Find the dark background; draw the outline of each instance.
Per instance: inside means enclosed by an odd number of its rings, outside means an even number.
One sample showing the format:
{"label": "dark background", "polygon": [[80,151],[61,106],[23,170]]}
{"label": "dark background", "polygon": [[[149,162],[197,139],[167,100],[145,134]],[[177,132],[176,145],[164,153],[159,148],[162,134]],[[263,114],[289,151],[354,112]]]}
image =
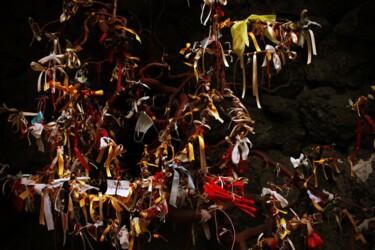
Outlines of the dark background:
{"label": "dark background", "polygon": [[[278,75],[274,77],[270,88],[264,86],[260,91],[262,110],[258,110],[251,95],[247,96],[243,102],[248,106],[254,120],[256,134],[252,140],[256,148],[265,152],[271,158],[287,164],[290,156],[298,156],[300,152],[312,145],[322,145],[335,143],[337,151],[344,156],[349,154],[354,147],[356,128],[356,113],[348,107],[348,100],[372,93],[370,86],[374,85],[375,73],[374,53],[375,33],[375,1],[325,0],[228,0],[228,5],[222,9],[233,20],[243,19],[252,14],[265,14],[274,13],[297,21],[301,9],[307,8],[311,20],[318,22],[322,27],[314,27],[317,44],[318,54],[310,65],[305,65],[306,55],[303,49],[299,51],[299,57],[296,61],[288,63]],[[41,25],[58,18],[61,13],[61,1],[29,0],[3,2],[0,19],[1,27],[0,52],[0,102],[23,111],[36,112],[37,95],[36,86],[38,73],[31,70],[29,66],[31,61],[36,61],[45,55],[45,44],[36,42],[30,47],[32,35],[28,22],[30,15]],[[184,0],[166,0],[162,1],[144,0],[119,1],[119,12],[129,19],[129,26],[141,31],[142,46],[134,53],[141,57],[142,62],[159,61],[162,52],[168,53],[171,67],[176,72],[186,69],[181,64],[183,59],[178,51],[187,43],[202,40],[207,34],[207,28],[199,23],[201,1],[190,0],[190,9]],[[0,226],[0,249],[54,249],[54,232],[48,232],[44,226],[39,226],[37,213],[19,213],[13,210],[10,198],[6,195],[1,197]],[[0,144],[0,162],[11,166],[12,172],[30,173],[43,167],[47,163],[45,157],[37,151],[35,147],[29,147],[26,140],[19,141],[19,136],[11,133],[5,117],[1,115]],[[332,188],[357,203],[367,207],[374,206],[374,180],[372,174],[366,183],[359,184],[349,177],[348,171],[344,171],[341,182],[336,183]],[[328,224],[320,229],[326,242],[322,249],[348,249],[351,242],[333,226]],[[373,150],[372,145],[373,133],[369,132],[364,136],[362,144],[363,156],[368,156]],[[61,26],[62,31],[69,31],[72,36],[81,33],[83,28],[78,23]],[[255,190],[261,190],[261,182],[270,176],[254,170],[253,175],[259,177],[258,181],[254,180]],[[366,234],[371,242],[364,246],[356,242],[353,249],[373,249],[371,238],[375,232],[371,231]],[[217,128],[211,138],[223,137],[226,133],[225,129]],[[173,242],[173,235],[167,249],[175,249],[179,244]],[[368,113],[374,117],[374,106],[368,106]],[[85,49],[88,51],[97,49],[89,44]],[[189,232],[181,228],[182,236]]]}

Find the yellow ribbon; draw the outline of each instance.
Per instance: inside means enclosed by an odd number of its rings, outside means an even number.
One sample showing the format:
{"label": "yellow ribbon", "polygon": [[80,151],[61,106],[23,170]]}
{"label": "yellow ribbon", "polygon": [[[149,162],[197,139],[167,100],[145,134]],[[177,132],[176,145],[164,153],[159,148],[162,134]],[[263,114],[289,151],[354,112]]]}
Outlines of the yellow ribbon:
{"label": "yellow ribbon", "polygon": [[[223,120],[220,116],[217,109],[213,103],[214,102],[210,101],[207,106],[207,109],[206,109],[210,115],[212,115],[214,118],[222,123],[224,122]],[[210,99],[211,101],[211,98]]]}
{"label": "yellow ribbon", "polygon": [[96,159],[96,163],[100,163],[101,162],[106,148],[104,147],[100,149],[99,152],[99,153]]}
{"label": "yellow ribbon", "polygon": [[220,22],[219,25],[219,29],[221,29],[225,27],[229,27],[228,28],[230,27],[232,23],[231,24],[230,18],[227,18],[224,22]]}
{"label": "yellow ribbon", "polygon": [[318,211],[322,212],[325,210],[313,199],[311,199],[311,201],[314,206]]}
{"label": "yellow ribbon", "polygon": [[261,51],[261,50],[258,44],[255,36],[253,32],[248,32],[248,34],[251,38],[253,42],[255,48],[257,52]]}
{"label": "yellow ribbon", "polygon": [[[92,195],[89,196],[90,203],[89,206],[89,212],[91,219],[94,223],[99,219],[99,220],[103,221],[103,203],[109,198],[107,195],[103,195],[101,191],[100,193],[99,191],[98,196]],[[99,218],[95,217],[95,209],[98,208],[99,206]]]}
{"label": "yellow ribbon", "polygon": [[326,180],[328,180],[328,177],[325,170],[325,165],[326,167],[327,163],[330,159],[331,158],[324,158],[317,160],[313,162],[314,166],[313,172],[316,176],[316,167],[315,163],[316,163],[322,166],[323,174]]}
{"label": "yellow ribbon", "polygon": [[360,232],[357,228],[356,222],[353,215],[349,213],[350,212],[346,209],[345,209],[341,211],[343,212],[342,213],[348,217],[355,230],[355,240],[361,240],[363,244],[366,244],[367,242],[362,233],[363,232]]}
{"label": "yellow ribbon", "polygon": [[349,156],[348,159],[348,161],[350,165],[350,171],[351,177],[354,177],[352,178],[356,177],[356,175],[353,169],[354,167],[354,162],[353,164],[354,159],[351,159],[353,158]]}
{"label": "yellow ribbon", "polygon": [[114,197],[111,197],[111,203],[113,207],[116,211],[117,212],[122,212],[123,210],[122,208]]}
{"label": "yellow ribbon", "polygon": [[117,212],[121,212],[123,209],[124,208],[129,212],[132,210],[123,202],[128,202],[130,200],[132,192],[130,188],[129,192],[129,195],[126,197],[118,198],[113,196],[109,197],[111,198],[111,203],[114,207]]}
{"label": "yellow ribbon", "polygon": [[195,76],[196,77],[196,81],[200,80],[199,79],[198,66],[198,61],[200,58],[202,54],[202,50],[201,49],[199,50],[198,51],[195,56],[194,59],[193,67]]}
{"label": "yellow ribbon", "polygon": [[106,228],[103,232],[100,239],[100,242],[103,242],[104,241],[106,236],[112,227],[113,226],[113,222],[112,219],[109,219],[109,220],[108,224]]}
{"label": "yellow ribbon", "polygon": [[287,229],[287,226],[286,221],[283,217],[280,221],[280,224],[284,230],[283,229],[283,233],[280,236],[281,239],[283,239],[291,233],[291,231]]}
{"label": "yellow ribbon", "polygon": [[111,142],[109,142],[108,147],[109,147],[108,152],[107,159],[105,163],[104,164],[104,165],[106,169],[106,171],[107,177],[111,177],[110,164],[112,160],[113,152],[113,143]]}
{"label": "yellow ribbon", "polygon": [[312,176],[314,176],[314,174],[311,175],[307,178],[306,179],[303,185],[305,189],[308,189],[308,185],[307,187],[309,181]]}
{"label": "yellow ribbon", "polygon": [[69,196],[68,207],[68,211],[72,214],[73,218],[74,216],[73,210],[74,211],[73,201],[71,196]]}
{"label": "yellow ribbon", "polygon": [[205,152],[205,146],[203,134],[201,130],[205,127],[209,129],[210,129],[210,126],[209,126],[203,122],[195,120],[194,123],[196,126],[197,132],[191,137],[195,138],[193,139],[198,138],[199,149],[200,153],[200,159],[201,169],[204,175],[207,175],[208,171],[207,168]]}
{"label": "yellow ribbon", "polygon": [[59,147],[57,148],[58,160],[58,175],[60,178],[63,174],[64,170],[64,164],[63,151],[61,147]]}
{"label": "yellow ribbon", "polygon": [[25,200],[29,195],[30,194],[28,189],[26,187],[26,190],[20,194],[19,193],[19,197],[23,200]]}
{"label": "yellow ribbon", "polygon": [[79,204],[83,213],[86,223],[87,225],[88,223],[88,217],[86,207],[86,202],[85,200],[87,195],[88,194],[84,193],[82,198],[79,200]]}
{"label": "yellow ribbon", "polygon": [[183,55],[185,54],[185,52],[189,51],[191,46],[191,43],[186,43],[186,47],[181,49],[180,50],[180,54]]}
{"label": "yellow ribbon", "polygon": [[193,145],[190,141],[188,144],[188,148],[189,160],[191,162],[195,160],[194,154],[194,150]]}
{"label": "yellow ribbon", "polygon": [[204,141],[203,136],[202,134],[198,134],[199,147],[200,151],[200,157],[201,169],[204,175],[207,175],[208,171],[207,170],[206,160],[205,151],[205,145]]}
{"label": "yellow ribbon", "polygon": [[59,96],[56,100],[55,102],[55,106],[56,105],[69,94],[72,99],[77,93],[78,91],[79,86],[80,88],[81,83],[75,84],[74,86],[72,85],[65,85],[65,82],[62,86],[60,82],[55,82],[55,88],[59,90],[60,91]]}
{"label": "yellow ribbon", "polygon": [[141,42],[141,40],[138,34],[132,29],[128,28],[124,26],[119,25],[115,25],[115,29],[123,29],[128,32],[129,32],[135,36],[137,41],[139,41],[140,44]]}

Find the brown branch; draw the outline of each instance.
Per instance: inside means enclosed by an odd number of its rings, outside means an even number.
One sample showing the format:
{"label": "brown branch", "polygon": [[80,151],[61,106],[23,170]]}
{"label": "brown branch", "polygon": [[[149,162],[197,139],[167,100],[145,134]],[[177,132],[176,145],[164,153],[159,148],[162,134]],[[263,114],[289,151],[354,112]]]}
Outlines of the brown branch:
{"label": "brown branch", "polygon": [[141,81],[151,88],[151,89],[164,94],[169,95],[173,95],[177,90],[177,88],[169,86],[166,85],[155,79],[151,78],[143,78]]}
{"label": "brown branch", "polygon": [[248,228],[236,234],[235,241],[239,246],[239,250],[244,250],[248,249],[246,243],[247,239],[250,238],[254,238],[258,237],[262,232],[266,235],[267,235],[271,234],[274,224],[274,222],[273,217],[270,217],[266,218],[265,223],[257,226],[256,227]]}
{"label": "brown branch", "polygon": [[195,76],[194,73],[188,72],[183,72],[185,73],[181,73],[173,75],[169,75],[168,78],[170,80],[178,80],[184,78],[190,78],[191,76]]}
{"label": "brown branch", "polygon": [[159,63],[153,62],[148,64],[143,67],[142,68],[139,72],[139,77],[142,82],[145,77],[145,72],[150,69],[153,68],[166,68],[170,67],[168,65],[163,63]]}
{"label": "brown branch", "polygon": [[257,150],[251,150],[250,153],[252,155],[254,155],[259,157],[265,162],[269,165],[276,167],[278,167],[282,173],[286,176],[290,178],[294,178],[295,174],[293,173],[287,168],[283,165],[277,162],[273,161],[270,159],[264,154]]}
{"label": "brown branch", "polygon": [[168,205],[168,215],[166,219],[172,221],[176,223],[191,223],[198,222],[202,219],[202,215],[196,210],[188,209],[179,209],[172,206]]}
{"label": "brown branch", "polygon": [[116,20],[117,12],[117,0],[114,0],[113,3],[113,19]]}
{"label": "brown branch", "polygon": [[[180,105],[176,111],[174,115],[174,119],[175,118],[179,117],[182,113],[185,107],[189,100],[187,95],[183,93],[180,93],[181,91],[185,86],[194,76],[193,74],[190,74],[180,85],[176,90],[176,92],[171,95],[170,94],[169,100],[167,106],[169,107],[171,104],[176,95],[179,94],[179,97]],[[168,119],[169,118],[169,114],[168,112],[166,119]]]}

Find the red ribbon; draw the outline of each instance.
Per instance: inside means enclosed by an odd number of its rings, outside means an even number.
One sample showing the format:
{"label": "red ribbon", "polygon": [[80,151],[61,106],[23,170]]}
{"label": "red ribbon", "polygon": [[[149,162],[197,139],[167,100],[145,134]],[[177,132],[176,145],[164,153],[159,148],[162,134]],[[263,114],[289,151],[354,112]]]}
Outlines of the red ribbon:
{"label": "red ribbon", "polygon": [[120,92],[121,91],[122,75],[122,63],[120,62],[118,62],[118,74],[117,89],[116,88],[117,92]]}
{"label": "red ribbon", "polygon": [[74,151],[77,157],[80,161],[82,165],[83,165],[85,169],[90,170],[91,170],[91,169],[87,162],[84,158],[80,152],[78,148],[78,140],[79,138],[77,134],[75,137],[74,147]]}
{"label": "red ribbon", "polygon": [[242,158],[241,156],[238,166],[237,164],[237,167],[240,175],[245,174],[243,173],[247,170],[247,166],[246,163]]}
{"label": "red ribbon", "polygon": [[324,244],[324,243],[320,236],[314,231],[313,230],[310,236],[309,235],[307,242],[308,240],[308,247],[311,248],[315,248]]}
{"label": "red ribbon", "polygon": [[218,14],[222,17],[224,17],[225,14],[219,6],[216,6],[216,8],[217,14]]}
{"label": "red ribbon", "polygon": [[366,114],[362,111],[362,114],[366,122],[366,123],[372,130],[373,132],[375,129],[375,120],[374,122],[370,116]]}
{"label": "red ribbon", "polygon": [[209,199],[216,200],[220,201],[233,202],[233,204],[246,213],[253,217],[255,217],[254,213],[257,209],[251,206],[255,203],[253,200],[245,198],[244,196],[240,197],[231,194],[226,190],[215,183],[212,178],[207,177],[208,181],[208,182],[205,183],[204,187],[204,191],[208,196]]}
{"label": "red ribbon", "polygon": [[229,148],[226,154],[223,159],[225,163],[226,161],[227,163],[227,172],[228,176],[232,176],[233,174],[232,168],[233,166],[231,159],[232,148]]}
{"label": "red ribbon", "polygon": [[99,40],[99,42],[101,45],[108,36],[108,33],[106,31],[105,34],[104,32]]}
{"label": "red ribbon", "polygon": [[362,120],[361,115],[363,118],[366,126],[367,125],[369,128],[370,132],[374,132],[375,130],[375,122],[370,116],[365,113],[363,109],[360,109],[360,112],[361,116],[357,116],[357,127],[356,140],[356,144],[355,149],[356,151],[360,150],[361,141],[362,127]]}

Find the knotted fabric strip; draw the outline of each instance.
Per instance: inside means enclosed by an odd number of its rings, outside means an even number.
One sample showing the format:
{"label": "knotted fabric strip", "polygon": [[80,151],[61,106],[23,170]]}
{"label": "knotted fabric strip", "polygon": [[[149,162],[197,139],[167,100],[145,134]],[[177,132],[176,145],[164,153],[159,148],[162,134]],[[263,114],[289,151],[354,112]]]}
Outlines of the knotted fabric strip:
{"label": "knotted fabric strip", "polygon": [[282,208],[286,207],[288,205],[288,201],[281,195],[275,191],[272,190],[268,188],[263,187],[262,190],[261,196],[263,197],[264,196],[268,194],[273,196],[279,201]]}
{"label": "knotted fabric strip", "polygon": [[177,171],[181,171],[187,175],[188,179],[188,188],[192,190],[195,190],[195,186],[191,176],[187,169],[181,166],[179,166],[175,163],[171,163],[170,165],[169,163],[169,167],[173,168],[174,174],[173,173],[173,178],[171,190],[169,201],[169,204],[175,207],[177,207],[177,200],[179,188],[180,178],[179,172]]}

